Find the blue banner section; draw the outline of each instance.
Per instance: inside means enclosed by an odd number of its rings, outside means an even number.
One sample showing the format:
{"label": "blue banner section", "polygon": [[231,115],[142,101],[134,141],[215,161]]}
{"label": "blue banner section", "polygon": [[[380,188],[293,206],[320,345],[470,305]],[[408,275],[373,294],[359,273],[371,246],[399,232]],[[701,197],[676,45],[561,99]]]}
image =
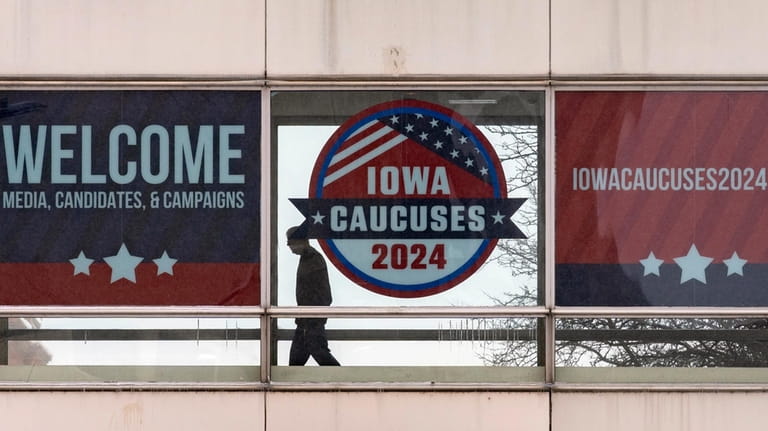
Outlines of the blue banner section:
{"label": "blue banner section", "polygon": [[180,262],[255,263],[259,261],[260,105],[257,91],[0,91],[0,229],[0,262],[67,262],[81,252],[96,259],[114,255],[124,243],[133,255],[158,257],[166,252]]}
{"label": "blue banner section", "polygon": [[646,274],[647,270],[640,264],[556,264],[556,304],[560,306],[768,306],[768,289],[765,284],[768,279],[768,265],[760,264],[748,264],[744,266],[742,274],[732,273],[725,263],[711,263],[698,279],[688,277],[677,264],[660,264],[658,274]]}
{"label": "blue banner section", "polygon": [[512,222],[511,218],[524,202],[525,198],[504,198],[394,199],[372,199],[352,198],[348,199],[289,199],[306,218],[293,237],[329,239],[393,239],[400,238],[421,239],[444,238],[448,239],[495,238],[526,238],[522,231]]}

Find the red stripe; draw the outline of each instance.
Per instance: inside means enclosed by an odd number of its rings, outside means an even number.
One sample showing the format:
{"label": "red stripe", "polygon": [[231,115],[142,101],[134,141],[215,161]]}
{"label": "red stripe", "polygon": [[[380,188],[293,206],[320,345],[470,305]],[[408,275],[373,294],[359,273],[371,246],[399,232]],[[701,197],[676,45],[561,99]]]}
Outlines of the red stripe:
{"label": "red stripe", "polygon": [[376,123],[370,126],[366,129],[359,132],[360,133],[355,134],[342,143],[341,147],[336,151],[337,155],[340,152],[366,138],[371,135],[388,126],[384,123],[376,120]]}
{"label": "red stripe", "polygon": [[80,274],[74,275],[73,265],[66,263],[49,263],[45,264],[19,263],[11,264],[0,264],[0,305],[54,305],[89,306],[93,305],[130,306],[237,305],[260,305],[259,264],[247,263],[178,263],[173,266],[174,275],[165,274],[157,275],[157,266],[152,263],[140,263],[136,269],[136,283],[123,279],[110,283],[111,269],[106,263],[95,263],[90,266],[90,275]]}
{"label": "red stripe", "polygon": [[399,131],[392,130],[373,142],[361,148],[349,155],[339,162],[329,167],[326,176],[332,174],[353,162],[378,148],[380,146],[400,135]]}

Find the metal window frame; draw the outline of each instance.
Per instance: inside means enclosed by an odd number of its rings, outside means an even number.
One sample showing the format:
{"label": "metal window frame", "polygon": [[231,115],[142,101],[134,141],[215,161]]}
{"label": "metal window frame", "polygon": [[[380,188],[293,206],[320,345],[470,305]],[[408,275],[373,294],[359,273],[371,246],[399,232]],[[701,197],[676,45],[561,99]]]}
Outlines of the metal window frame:
{"label": "metal window frame", "polygon": [[352,318],[519,317],[540,318],[544,321],[545,365],[545,380],[539,384],[508,382],[473,384],[431,383],[427,384],[397,383],[358,384],[349,382],[286,384],[271,382],[270,343],[261,343],[260,382],[228,383],[78,382],[52,383],[0,382],[0,390],[234,390],[417,390],[566,391],[767,391],[768,384],[599,384],[570,384],[557,381],[555,358],[555,323],[558,318],[768,318],[768,307],[564,307],[555,305],[554,258],[555,195],[553,189],[555,157],[554,127],[555,115],[555,95],[558,90],[643,91],[767,91],[768,83],[761,81],[702,80],[698,81],[485,81],[347,81],[343,82],[273,81],[245,77],[241,79],[152,79],[132,81],[113,80],[93,81],[61,80],[0,80],[0,89],[29,90],[53,89],[64,90],[207,89],[241,89],[259,91],[261,99],[261,208],[262,214],[270,214],[272,195],[272,146],[270,104],[272,91],[418,90],[423,91],[456,90],[539,90],[545,93],[543,205],[544,258],[539,277],[544,280],[544,305],[531,307],[289,307],[271,305],[272,220],[266,217],[261,224],[261,259],[265,264],[261,266],[261,305],[253,307],[184,306],[180,307],[111,307],[0,306],[1,317],[242,317],[260,319],[260,339],[269,340],[272,336],[272,324],[276,319],[297,316],[319,316]]}

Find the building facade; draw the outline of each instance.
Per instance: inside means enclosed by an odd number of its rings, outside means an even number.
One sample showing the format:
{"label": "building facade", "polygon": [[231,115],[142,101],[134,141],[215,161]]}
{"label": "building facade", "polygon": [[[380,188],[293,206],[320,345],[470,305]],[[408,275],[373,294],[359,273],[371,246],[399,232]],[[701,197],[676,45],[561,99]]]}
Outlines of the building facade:
{"label": "building facade", "polygon": [[[761,262],[766,253],[760,236],[766,180],[764,113],[768,114],[767,60],[757,50],[768,38],[761,19],[768,11],[763,1],[442,0],[374,2],[368,0],[0,1],[0,84],[4,215],[0,320],[0,411],[9,429],[242,430],[417,430],[672,430],[759,429],[768,376],[764,333],[768,311]],[[309,302],[295,295],[298,259],[286,245],[286,230],[298,224],[327,263],[333,303]],[[342,367],[291,366],[291,341],[304,319],[324,319],[329,346]],[[368,156],[360,143],[374,122],[392,138]]]}

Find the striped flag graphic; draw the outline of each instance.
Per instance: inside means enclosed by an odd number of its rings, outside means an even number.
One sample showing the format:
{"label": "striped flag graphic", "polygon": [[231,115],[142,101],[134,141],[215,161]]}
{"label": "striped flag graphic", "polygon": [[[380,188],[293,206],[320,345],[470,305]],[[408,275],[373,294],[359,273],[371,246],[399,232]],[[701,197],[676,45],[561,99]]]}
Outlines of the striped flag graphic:
{"label": "striped flag graphic", "polygon": [[324,180],[323,186],[326,186],[369,162],[387,151],[396,147],[408,138],[380,121],[374,120],[365,124],[342,143],[340,150],[330,161],[328,173]]}

